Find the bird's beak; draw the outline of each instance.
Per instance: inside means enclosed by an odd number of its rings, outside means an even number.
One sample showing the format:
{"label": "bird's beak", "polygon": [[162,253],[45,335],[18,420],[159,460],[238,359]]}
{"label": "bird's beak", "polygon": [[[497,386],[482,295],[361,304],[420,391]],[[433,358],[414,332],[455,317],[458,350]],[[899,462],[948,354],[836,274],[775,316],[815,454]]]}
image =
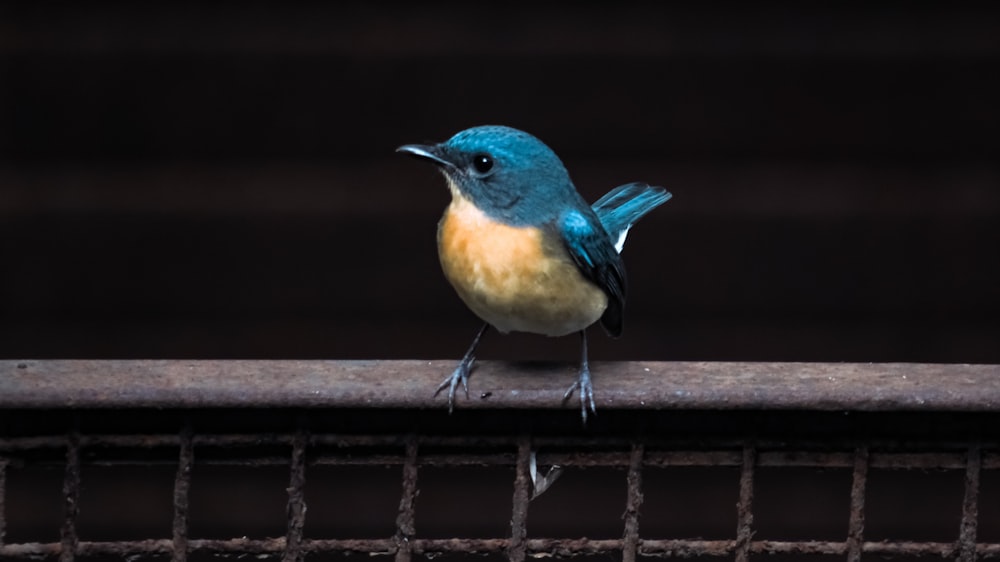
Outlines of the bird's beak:
{"label": "bird's beak", "polygon": [[405,153],[421,158],[429,160],[440,166],[450,169],[456,168],[455,164],[446,159],[443,155],[443,152],[439,145],[429,145],[410,144],[397,147],[396,152]]}

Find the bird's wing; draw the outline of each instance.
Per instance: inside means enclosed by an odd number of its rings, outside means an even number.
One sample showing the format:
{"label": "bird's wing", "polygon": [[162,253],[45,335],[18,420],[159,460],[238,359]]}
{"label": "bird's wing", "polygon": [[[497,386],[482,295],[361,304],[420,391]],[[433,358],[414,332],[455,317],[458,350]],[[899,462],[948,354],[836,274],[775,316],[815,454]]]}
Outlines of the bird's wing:
{"label": "bird's wing", "polygon": [[592,213],[586,214],[575,209],[562,215],[558,223],[559,233],[567,251],[584,276],[599,286],[608,295],[608,306],[600,320],[609,334],[614,337],[621,336],[623,325],[623,313],[626,291],[626,285],[624,265],[607,233]]}

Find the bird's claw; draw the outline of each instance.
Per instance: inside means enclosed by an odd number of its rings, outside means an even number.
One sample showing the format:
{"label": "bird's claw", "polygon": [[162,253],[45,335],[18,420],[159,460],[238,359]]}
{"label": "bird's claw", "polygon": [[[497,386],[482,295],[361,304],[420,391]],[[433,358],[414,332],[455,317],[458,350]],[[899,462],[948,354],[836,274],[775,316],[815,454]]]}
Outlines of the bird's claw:
{"label": "bird's claw", "polygon": [[581,415],[584,425],[587,421],[588,415],[588,410],[592,413],[596,415],[596,408],[594,400],[593,391],[589,369],[585,367],[581,371],[577,381],[573,383],[565,393],[563,398],[563,402],[569,399],[575,391],[579,390],[581,409]]}
{"label": "bird's claw", "polygon": [[467,399],[469,397],[468,382],[469,375],[475,358],[471,356],[461,362],[451,375],[444,380],[437,388],[434,394],[435,398],[443,389],[448,388],[448,409],[450,415],[453,411],[456,388],[461,381],[461,383]]}

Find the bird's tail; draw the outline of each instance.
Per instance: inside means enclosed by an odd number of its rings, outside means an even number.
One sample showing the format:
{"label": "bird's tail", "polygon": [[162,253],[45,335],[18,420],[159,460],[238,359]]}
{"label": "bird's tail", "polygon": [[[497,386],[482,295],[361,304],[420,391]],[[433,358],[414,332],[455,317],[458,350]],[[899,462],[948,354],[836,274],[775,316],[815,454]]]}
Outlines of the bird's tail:
{"label": "bird's tail", "polygon": [[650,211],[669,200],[673,196],[663,188],[638,182],[618,186],[596,201],[592,206],[602,225],[608,233],[615,245],[617,252],[621,252],[629,229],[633,224]]}

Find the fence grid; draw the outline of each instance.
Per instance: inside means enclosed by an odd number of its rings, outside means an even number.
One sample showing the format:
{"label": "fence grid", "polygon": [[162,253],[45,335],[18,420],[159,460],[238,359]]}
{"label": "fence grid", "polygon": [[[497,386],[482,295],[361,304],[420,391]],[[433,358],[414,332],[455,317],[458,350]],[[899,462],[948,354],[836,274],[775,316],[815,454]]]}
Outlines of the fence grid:
{"label": "fence grid", "polygon": [[[849,418],[851,410],[824,410],[824,396],[813,396],[814,409],[788,407],[772,389],[780,424],[758,410],[760,396],[750,396],[743,406],[728,403],[726,408],[642,408],[635,404],[604,404],[592,426],[547,425],[529,412],[575,419],[575,410],[527,396],[522,407],[475,408],[449,417],[438,403],[408,409],[379,400],[360,414],[352,396],[350,406],[282,403],[295,421],[277,431],[259,417],[261,404],[217,404],[160,410],[168,421],[141,422],[101,432],[125,409],[132,412],[149,408],[150,393],[136,405],[134,396],[110,395],[99,409],[90,397],[84,407],[59,402],[67,397],[66,387],[39,385],[37,395],[0,398],[0,558],[14,560],[49,558],[69,562],[79,557],[108,556],[134,557],[165,556],[183,562],[193,553],[270,557],[296,562],[316,554],[392,555],[399,562],[442,554],[502,554],[514,562],[541,556],[571,557],[613,553],[628,562],[641,558],[728,557],[740,562],[767,555],[835,555],[856,562],[866,555],[889,557],[938,556],[967,562],[1000,558],[1000,542],[980,541],[983,473],[1000,471],[1000,403],[986,403],[997,367],[975,368],[936,366],[942,376],[932,396],[944,396],[939,386],[962,382],[929,410],[920,407],[920,398],[882,395],[881,410],[870,399],[857,407],[878,417],[858,418],[843,427],[806,430],[787,420]],[[239,467],[287,467],[284,537],[205,538],[191,535],[191,488],[197,484],[196,467],[213,465]],[[87,486],[86,466],[173,466],[172,525],[169,535],[140,540],[86,540],[79,532],[81,490]],[[842,469],[850,472],[849,507],[842,540],[767,540],[757,537],[755,491],[760,468]],[[962,473],[961,517],[952,541],[868,540],[865,529],[871,470],[948,470]],[[659,536],[644,531],[645,472],[672,467],[732,467],[738,471],[735,527],[727,539]],[[625,492],[615,510],[622,515],[618,538],[536,537],[529,534],[533,501],[532,463],[565,470],[602,467],[619,469]],[[421,534],[421,472],[428,468],[495,467],[512,470],[509,535],[501,536],[429,538]],[[306,490],[313,470],[326,466],[391,466],[400,468],[399,494],[392,535],[381,537],[330,537],[310,532]],[[56,542],[10,542],[5,535],[18,514],[9,511],[9,471],[41,466],[61,468],[62,519]],[[44,370],[45,362],[34,362],[30,370],[19,363],[0,364],[0,389],[26,386],[25,371]],[[63,430],[37,429],[30,419],[59,419]],[[377,431],[361,431],[353,415],[381,421]],[[148,375],[149,362],[114,367]],[[83,380],[92,380],[95,363],[79,362]],[[662,431],[686,412],[695,418],[671,431]],[[192,389],[163,388],[174,400]],[[143,431],[179,420],[173,431]],[[968,379],[977,377],[985,384],[976,394]],[[241,376],[248,363],[225,367]],[[718,396],[706,391],[704,401],[717,404]],[[66,382],[69,388],[84,386],[79,380]],[[745,419],[765,421],[741,427]],[[965,391],[972,405],[959,401]],[[351,420],[335,428],[345,414]],[[52,371],[66,373],[66,364]]]}

